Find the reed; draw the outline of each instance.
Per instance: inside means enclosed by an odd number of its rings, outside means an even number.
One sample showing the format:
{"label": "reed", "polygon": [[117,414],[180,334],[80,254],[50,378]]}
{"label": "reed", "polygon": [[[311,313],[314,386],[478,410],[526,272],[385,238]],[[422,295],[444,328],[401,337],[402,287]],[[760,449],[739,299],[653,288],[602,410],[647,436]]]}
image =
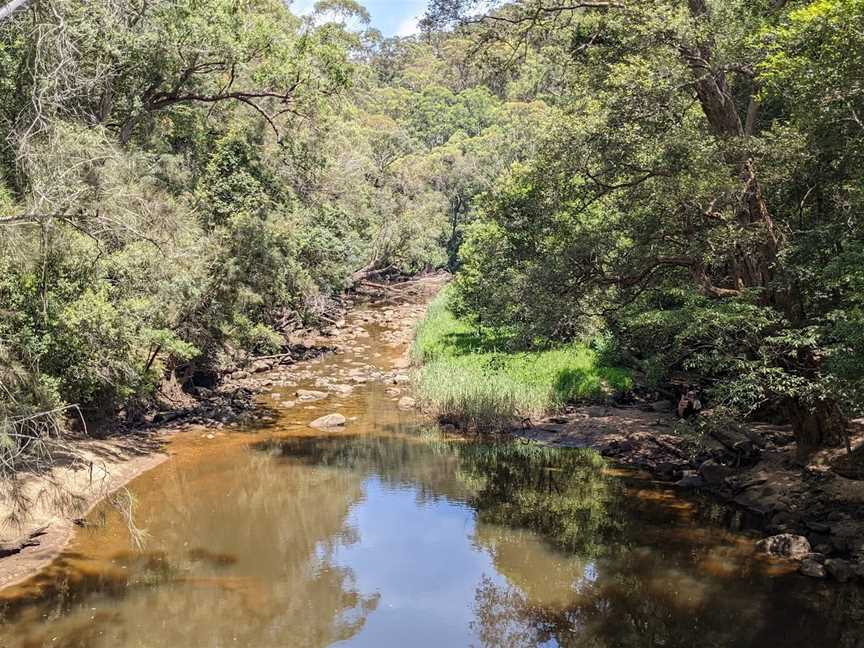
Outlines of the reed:
{"label": "reed", "polygon": [[430,306],[425,317],[418,326],[412,351],[412,358],[418,367],[417,382],[418,395],[425,408],[441,417],[453,419],[468,427],[484,431],[506,428],[515,420],[536,417],[556,411],[569,402],[606,398],[612,391],[629,388],[632,379],[626,370],[602,366],[596,353],[585,344],[568,344],[549,349],[532,351],[512,350],[501,335],[481,331],[455,316],[448,307],[448,294],[445,290]]}

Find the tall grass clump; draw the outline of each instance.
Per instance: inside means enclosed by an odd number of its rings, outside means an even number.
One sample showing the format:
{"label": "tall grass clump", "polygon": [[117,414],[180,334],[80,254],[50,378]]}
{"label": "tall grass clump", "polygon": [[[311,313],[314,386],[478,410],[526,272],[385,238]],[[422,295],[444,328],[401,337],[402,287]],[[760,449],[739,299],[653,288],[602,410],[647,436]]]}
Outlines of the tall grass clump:
{"label": "tall grass clump", "polygon": [[468,427],[486,431],[508,427],[515,419],[536,417],[555,410],[572,401],[601,398],[611,391],[629,388],[632,381],[627,370],[601,366],[596,352],[583,344],[569,344],[546,350],[510,350],[504,339],[492,333],[482,331],[454,315],[448,307],[448,295],[446,290],[430,304],[425,318],[418,326],[412,352],[413,363],[420,366],[418,378],[418,396],[425,406],[441,417],[451,418]]}

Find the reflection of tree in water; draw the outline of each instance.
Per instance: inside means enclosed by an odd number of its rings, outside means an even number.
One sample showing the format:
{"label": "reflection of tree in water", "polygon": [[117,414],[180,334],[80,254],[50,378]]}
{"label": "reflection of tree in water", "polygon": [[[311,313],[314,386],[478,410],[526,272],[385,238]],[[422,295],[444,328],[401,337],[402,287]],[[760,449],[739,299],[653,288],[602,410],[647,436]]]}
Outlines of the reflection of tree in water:
{"label": "reflection of tree in water", "polygon": [[645,574],[627,574],[625,565],[620,565],[593,581],[581,581],[568,607],[535,605],[519,588],[485,579],[476,590],[474,627],[482,647],[497,648],[555,645],[567,648],[653,648],[657,646],[707,648],[782,646],[786,648],[811,648],[815,646],[837,646],[841,648],[862,648],[864,644],[864,608],[861,589],[823,590],[825,597],[814,596],[808,582],[765,583],[765,589],[754,597],[753,592],[739,596],[734,583],[717,583],[688,602],[685,592],[671,588],[664,594]]}
{"label": "reflection of tree in water", "polygon": [[596,453],[580,450],[563,450],[532,444],[515,442],[503,444],[468,444],[457,446],[461,479],[472,486],[474,495],[469,499],[481,522],[533,530],[558,547],[586,558],[602,554],[608,545],[603,541],[619,527],[610,513],[619,494],[617,483],[603,474],[604,461]]}
{"label": "reflection of tree in water", "polygon": [[[619,479],[603,473],[603,460],[591,452],[547,448],[534,444],[449,441],[429,434],[424,437],[392,436],[322,437],[284,440],[268,448],[273,453],[305,465],[351,473],[359,481],[372,474],[394,487],[410,486],[418,491],[420,500],[444,497],[466,502],[477,512],[479,524],[472,539],[489,552],[498,573],[507,579],[484,579],[476,589],[474,630],[481,646],[496,647],[550,645],[590,647],[696,646],[710,647],[779,645],[801,647],[825,644],[824,639],[841,640],[842,648],[864,648],[849,624],[862,602],[857,599],[839,609],[827,600],[807,599],[807,583],[761,580],[757,586],[736,574],[713,578],[699,571],[698,553],[707,548],[695,546],[686,534],[674,542],[658,531],[654,511],[647,517],[651,534],[639,518],[646,503],[629,500]],[[548,546],[542,552],[526,530],[540,536]],[[777,628],[789,628],[788,636],[776,637]],[[830,610],[837,618],[830,622],[822,613]]]}
{"label": "reflection of tree in water", "polygon": [[585,450],[566,450],[519,442],[490,443],[447,440],[439,435],[427,434],[415,436],[298,437],[275,440],[262,445],[260,449],[311,465],[341,468],[363,474],[375,474],[386,484],[397,486],[408,485],[417,489],[421,500],[445,497],[467,501],[477,512],[479,521],[538,532],[555,546],[586,556],[599,555],[604,549],[603,539],[617,528],[609,511],[620,493],[616,482],[603,473],[604,461],[598,454]]}
{"label": "reflection of tree in water", "polygon": [[434,501],[445,497],[463,501],[469,494],[467,489],[455,476],[458,469],[458,458],[454,452],[452,443],[446,442],[441,435],[431,431],[415,435],[381,435],[293,437],[275,439],[259,445],[259,449],[281,457],[308,465],[342,469],[358,474],[361,478],[375,474],[386,486],[416,488],[419,501]]}
{"label": "reflection of tree in water", "polygon": [[[708,546],[692,546],[673,534],[664,542],[655,511],[650,509],[651,533],[646,535],[644,502],[630,500],[620,480],[604,474],[602,459],[590,452],[555,449],[531,444],[510,443],[497,445],[469,444],[455,446],[460,459],[460,478],[471,486],[470,504],[477,510],[479,520],[493,526],[479,527],[474,539],[491,553],[496,569],[507,581],[484,578],[476,590],[474,629],[482,646],[493,648],[556,645],[584,648],[678,646],[716,647],[781,645],[800,648],[822,645],[864,648],[864,606],[860,589],[821,589],[800,578],[772,579],[759,574],[757,584],[734,572],[715,577],[698,567]],[[519,536],[506,529],[531,529],[560,551],[556,558],[534,552],[528,560]],[[688,524],[667,516],[667,525]],[[788,631],[782,638],[777,636],[778,627]]]}
{"label": "reflection of tree in water", "polygon": [[[154,507],[156,515],[147,515],[151,540],[145,552],[106,553],[106,564],[69,560],[56,564],[46,576],[58,584],[52,595],[25,607],[26,616],[12,613],[0,627],[0,645],[14,647],[43,645],[96,648],[127,645],[130,636],[137,637],[139,646],[230,645],[305,647],[325,646],[357,635],[378,603],[379,595],[359,592],[353,571],[332,561],[336,545],[356,541],[355,532],[348,523],[349,508],[363,497],[359,476],[311,467],[288,467],[254,453],[237,470],[223,471],[219,465],[204,462],[177,470],[166,464],[152,492],[142,493],[141,508]],[[44,624],[43,615],[53,620]]]}

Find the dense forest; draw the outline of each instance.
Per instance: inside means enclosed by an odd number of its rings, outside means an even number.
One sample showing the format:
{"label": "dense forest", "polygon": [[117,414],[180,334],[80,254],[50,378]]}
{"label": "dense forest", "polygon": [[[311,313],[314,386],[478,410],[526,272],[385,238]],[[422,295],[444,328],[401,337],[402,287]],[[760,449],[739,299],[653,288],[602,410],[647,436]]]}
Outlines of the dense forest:
{"label": "dense forest", "polygon": [[682,375],[711,407],[735,418],[758,417],[791,422],[802,447],[843,444],[848,420],[864,409],[864,4],[861,0],[595,1],[520,0],[508,3],[432,0],[417,36],[384,38],[354,0],[323,0],[302,17],[280,0],[32,0],[0,13],[0,445],[7,468],[34,439],[82,419],[90,426],[142,419],[163,382],[192,391],[194,376],[211,375],[253,356],[280,352],[292,327],[331,321],[343,294],[365,278],[448,268],[455,273],[449,308],[498,348],[545,350],[576,340],[589,343],[609,364],[631,370],[637,389],[665,389]]}
{"label": "dense forest", "polygon": [[0,363],[4,438],[17,448],[26,437],[56,428],[58,416],[33,417],[43,412],[66,412],[73,423],[80,416],[92,426],[119,417],[133,422],[142,416],[160,383],[169,378],[189,389],[191,377],[219,369],[251,355],[279,352],[291,327],[328,320],[344,290],[373,271],[410,274],[454,265],[465,222],[471,218],[474,199],[514,162],[532,158],[552,108],[518,88],[488,88],[482,71],[467,64],[470,41],[457,35],[434,43],[424,39],[386,39],[368,27],[366,10],[351,2],[320,2],[313,14],[299,18],[278,0],[121,2],[34,2],[0,22],[0,111],[3,135],[0,182]]}

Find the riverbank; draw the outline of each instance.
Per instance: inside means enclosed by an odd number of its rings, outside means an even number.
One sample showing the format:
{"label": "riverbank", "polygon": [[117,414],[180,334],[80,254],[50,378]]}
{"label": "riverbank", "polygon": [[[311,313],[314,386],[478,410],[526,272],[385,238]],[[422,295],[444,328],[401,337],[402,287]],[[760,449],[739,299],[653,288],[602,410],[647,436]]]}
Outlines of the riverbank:
{"label": "riverbank", "polygon": [[[45,474],[24,476],[17,502],[8,493],[0,501],[0,520],[7,521],[0,529],[0,589],[12,587],[45,568],[58,557],[88,513],[135,478],[172,458],[171,443],[178,434],[214,440],[237,424],[257,421],[264,425],[273,417],[268,407],[280,389],[312,375],[311,364],[328,354],[343,354],[367,343],[369,326],[381,326],[386,348],[375,352],[390,365],[386,370],[357,368],[342,382],[321,379],[317,385],[322,399],[331,394],[346,394],[355,386],[374,380],[389,383],[394,396],[406,410],[414,405],[402,392],[408,380],[408,349],[416,323],[425,310],[426,304],[447,279],[447,275],[435,275],[385,288],[377,287],[361,288],[352,311],[326,329],[298,331],[290,343],[297,351],[290,357],[256,361],[247,368],[239,368],[223,377],[222,382],[212,390],[202,390],[196,399],[188,399],[175,409],[158,412],[147,429],[119,432],[102,440],[82,438],[72,442],[76,460],[72,462],[57,456],[57,465]],[[295,397],[301,405],[312,390]],[[19,516],[22,502],[26,503],[27,517]],[[280,407],[292,406],[293,402],[280,400]],[[375,309],[366,308],[366,304],[377,304]],[[129,506],[124,497],[119,506]]]}
{"label": "riverbank", "polygon": [[560,410],[568,402],[585,399],[601,399],[614,393],[628,390],[633,384],[628,370],[605,365],[597,352],[586,344],[574,344],[528,352],[510,350],[509,340],[472,326],[456,317],[449,309],[450,292],[446,289],[430,304],[426,315],[419,325],[412,349],[412,359],[420,368],[417,378],[417,395],[425,410],[464,428],[486,432],[498,431],[516,419],[524,420],[541,417],[547,412]]}
{"label": "riverbank", "polygon": [[[762,424],[737,424],[703,413],[697,425],[684,423],[675,414],[670,401],[649,402],[620,396],[630,385],[625,370],[603,367],[597,355],[584,347],[533,353],[504,353],[446,310],[446,295],[441,295],[432,305],[418,332],[413,354],[415,362],[423,365],[419,372],[418,392],[425,409],[445,424],[468,430],[506,430],[517,436],[553,446],[594,449],[615,464],[639,468],[690,493],[705,493],[731,508],[730,524],[765,535],[764,550],[772,557],[800,561],[801,571],[809,577],[864,581],[864,481],[843,471],[845,449],[828,449],[800,458],[790,426]],[[864,424],[853,426],[851,444],[864,448]]]}
{"label": "riverbank", "polygon": [[[864,582],[864,481],[843,476],[831,468],[844,458],[845,450],[827,449],[800,459],[790,427],[755,423],[746,427],[746,434],[725,429],[698,439],[699,446],[676,430],[678,420],[660,403],[637,407],[590,406],[570,408],[568,412],[543,419],[528,427],[513,426],[513,434],[554,446],[593,448],[615,463],[642,468],[663,481],[673,482],[682,490],[705,493],[733,507],[736,527],[753,529],[767,537],[762,549],[776,557],[799,561],[801,572],[809,577]],[[862,427],[858,421],[853,429],[852,445],[864,443]]]}

